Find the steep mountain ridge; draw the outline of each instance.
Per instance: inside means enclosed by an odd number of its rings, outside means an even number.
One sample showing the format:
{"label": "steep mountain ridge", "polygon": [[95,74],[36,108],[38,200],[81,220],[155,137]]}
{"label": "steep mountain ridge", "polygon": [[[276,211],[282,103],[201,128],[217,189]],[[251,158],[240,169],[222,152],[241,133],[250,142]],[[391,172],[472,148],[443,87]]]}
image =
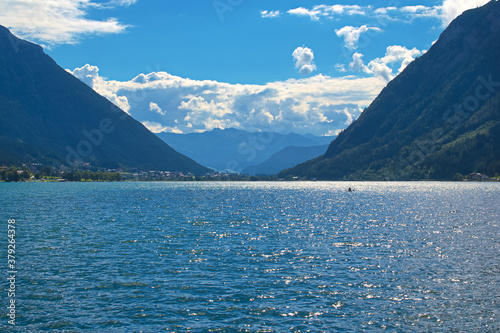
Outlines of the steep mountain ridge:
{"label": "steep mountain ridge", "polygon": [[388,84],[362,115],[333,141],[324,155],[281,173],[281,176],[298,176],[321,179],[453,179],[457,173],[464,174],[479,172],[493,174],[500,171],[500,61],[500,2],[492,1],[482,7],[467,11],[453,21],[427,53],[409,64],[404,71]]}
{"label": "steep mountain ridge", "polygon": [[0,164],[39,163],[56,166],[64,165],[74,167],[83,165],[110,168],[128,168],[146,170],[162,170],[204,173],[208,170],[190,159],[178,153],[150,132],[141,124],[76,78],[57,65],[55,61],[45,54],[40,46],[17,38],[4,27],[0,26]]}

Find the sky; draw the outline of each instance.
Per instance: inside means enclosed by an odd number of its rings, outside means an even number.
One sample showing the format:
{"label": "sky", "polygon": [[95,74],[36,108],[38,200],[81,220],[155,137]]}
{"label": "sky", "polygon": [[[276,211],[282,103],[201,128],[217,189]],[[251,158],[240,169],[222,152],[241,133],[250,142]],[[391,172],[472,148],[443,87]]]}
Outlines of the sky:
{"label": "sky", "polygon": [[221,128],[236,128],[251,131],[295,132],[300,134],[335,135],[355,120],[388,83],[414,59],[427,51],[450,22],[465,10],[485,4],[488,0],[339,0],[335,1],[307,0],[0,0],[0,23],[18,36],[41,45],[57,63],[155,132],[191,133]]}

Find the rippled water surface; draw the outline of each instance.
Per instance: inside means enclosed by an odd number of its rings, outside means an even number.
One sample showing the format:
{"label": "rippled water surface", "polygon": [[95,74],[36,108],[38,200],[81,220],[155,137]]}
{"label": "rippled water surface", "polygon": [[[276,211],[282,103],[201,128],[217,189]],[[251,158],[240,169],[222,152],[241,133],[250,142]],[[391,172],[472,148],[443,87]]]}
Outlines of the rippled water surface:
{"label": "rippled water surface", "polygon": [[[0,331],[35,332],[43,331],[60,332],[341,332],[378,331],[411,332],[497,332],[500,328],[499,310],[500,290],[500,183],[362,183],[298,182],[288,183],[34,183],[0,184],[0,214],[3,233],[1,267],[3,278]],[[17,309],[16,328],[9,327],[7,315],[7,219],[16,219]],[[346,192],[349,185],[356,191]]]}

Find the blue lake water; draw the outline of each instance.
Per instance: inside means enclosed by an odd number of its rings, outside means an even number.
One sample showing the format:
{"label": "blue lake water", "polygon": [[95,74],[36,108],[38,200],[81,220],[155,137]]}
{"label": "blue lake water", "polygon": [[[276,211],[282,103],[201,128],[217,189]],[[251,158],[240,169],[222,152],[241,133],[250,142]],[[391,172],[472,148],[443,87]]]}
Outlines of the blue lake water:
{"label": "blue lake water", "polygon": [[[3,287],[1,298],[0,332],[27,332],[332,332],[498,332],[500,328],[500,183],[412,183],[275,182],[270,183],[0,183],[0,214],[3,237],[0,264]],[[7,221],[16,219],[16,327],[8,325]],[[349,185],[356,191],[346,192]]]}

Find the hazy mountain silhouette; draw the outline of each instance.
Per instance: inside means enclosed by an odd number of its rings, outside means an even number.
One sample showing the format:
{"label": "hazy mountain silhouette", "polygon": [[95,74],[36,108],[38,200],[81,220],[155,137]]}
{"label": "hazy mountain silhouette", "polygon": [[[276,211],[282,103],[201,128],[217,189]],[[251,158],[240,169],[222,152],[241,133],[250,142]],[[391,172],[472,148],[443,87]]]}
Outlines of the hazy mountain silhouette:
{"label": "hazy mountain silhouette", "polygon": [[319,146],[312,146],[308,147],[300,146],[289,146],[279,151],[263,162],[257,165],[248,167],[243,170],[243,174],[254,175],[274,175],[280,172],[281,170],[295,166],[306,161],[324,154],[328,148],[328,145],[323,145]]}
{"label": "hazy mountain silhouette", "polygon": [[280,134],[272,132],[250,132],[231,128],[222,130],[218,129],[201,133],[180,134],[170,133],[158,133],[157,135],[172,147],[181,153],[206,166],[221,171],[227,170],[241,172],[249,166],[260,164],[282,149],[291,146],[313,146],[329,144],[333,137],[319,137],[311,135],[301,135],[293,133],[285,134]]}

